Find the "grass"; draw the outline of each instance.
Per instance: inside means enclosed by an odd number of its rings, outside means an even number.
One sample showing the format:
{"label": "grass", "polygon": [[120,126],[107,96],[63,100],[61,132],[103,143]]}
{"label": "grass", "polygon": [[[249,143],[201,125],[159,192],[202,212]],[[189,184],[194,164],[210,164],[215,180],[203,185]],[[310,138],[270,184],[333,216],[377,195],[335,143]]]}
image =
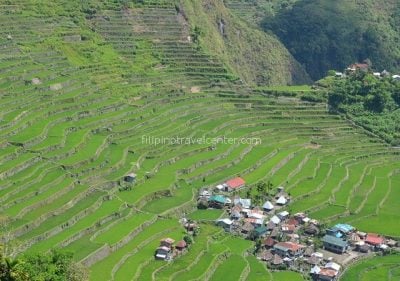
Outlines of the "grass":
{"label": "grass", "polygon": [[271,274],[267,269],[265,265],[255,257],[253,256],[248,256],[246,259],[249,264],[250,268],[250,272],[247,278],[247,280],[252,281],[260,281],[273,280]]}
{"label": "grass", "polygon": [[282,271],[280,272],[273,272],[272,274],[273,280],[282,281],[290,280],[297,281],[301,281],[305,280],[299,273],[288,271]]}
{"label": "grass", "polygon": [[194,220],[215,220],[219,218],[223,213],[223,210],[214,209],[210,209],[208,210],[197,210],[193,212],[189,215],[190,218]]}
{"label": "grass", "polygon": [[360,281],[383,280],[395,280],[399,275],[399,267],[400,259],[399,255],[390,255],[386,256],[369,258],[371,259],[362,260],[353,265],[347,270],[345,272],[341,278],[341,281]]}
{"label": "grass", "polygon": [[226,280],[239,280],[240,276],[246,265],[246,263],[243,257],[239,255],[233,254],[235,255],[230,256],[223,264],[219,266],[211,278],[212,281],[222,280],[226,278]]}

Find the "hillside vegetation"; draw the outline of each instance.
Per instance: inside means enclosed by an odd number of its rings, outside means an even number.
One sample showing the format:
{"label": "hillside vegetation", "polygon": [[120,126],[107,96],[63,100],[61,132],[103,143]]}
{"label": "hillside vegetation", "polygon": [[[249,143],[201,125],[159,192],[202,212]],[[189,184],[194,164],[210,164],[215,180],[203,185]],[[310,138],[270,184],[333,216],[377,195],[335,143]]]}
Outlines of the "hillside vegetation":
{"label": "hillside vegetation", "polygon": [[230,9],[236,14],[250,23],[255,27],[259,27],[262,22],[264,18],[273,16],[277,13],[284,9],[290,9],[293,4],[299,0],[224,0],[225,5]]}
{"label": "hillside vegetation", "polygon": [[336,1],[326,0],[302,0],[297,2],[289,9],[282,9],[273,17],[267,16],[262,24],[266,32],[272,32],[277,35],[296,59],[304,66],[311,77],[315,80],[324,77],[329,69],[341,70],[351,63],[368,59],[372,61],[374,68],[381,71],[385,69],[391,71],[400,70],[400,2],[391,0],[375,1],[371,0],[357,1],[340,0]]}
{"label": "hillside vegetation", "polygon": [[328,77],[318,83],[328,85],[328,101],[331,108],[345,114],[354,121],[383,138],[389,143],[396,145],[400,145],[400,82],[394,81],[391,77],[379,78],[375,77],[372,73],[358,72],[344,79],[340,78]]}
{"label": "hillside vegetation", "polygon": [[250,84],[267,85],[283,85],[302,84],[309,83],[310,79],[302,67],[275,37],[253,28],[233,14],[226,7],[222,1],[212,0],[206,1],[184,0],[182,7],[182,12],[188,19],[192,30],[198,40],[200,46],[209,52],[217,56],[239,77],[244,81]]}

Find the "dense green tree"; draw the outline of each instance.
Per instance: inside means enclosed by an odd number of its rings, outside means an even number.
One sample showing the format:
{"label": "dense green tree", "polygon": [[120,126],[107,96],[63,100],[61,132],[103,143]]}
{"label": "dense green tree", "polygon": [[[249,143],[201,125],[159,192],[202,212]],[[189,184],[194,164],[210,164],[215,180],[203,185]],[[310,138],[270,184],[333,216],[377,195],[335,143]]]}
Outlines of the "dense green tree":
{"label": "dense green tree", "polygon": [[388,142],[397,145],[400,143],[400,126],[398,125],[400,122],[400,83],[389,77],[380,78],[375,76],[368,72],[359,71],[349,75],[344,79],[329,77],[325,78],[320,84],[328,88],[328,102],[332,110],[344,113],[355,121],[360,125],[380,136]]}
{"label": "dense green tree", "polygon": [[8,257],[4,257],[3,254],[0,254],[0,281],[83,281],[88,280],[87,270],[81,265],[73,261],[71,253],[65,253],[58,250],[51,250],[50,253],[41,253],[23,256],[17,259],[13,259]]}
{"label": "dense green tree", "polygon": [[[326,75],[329,69],[341,70],[351,63],[366,60],[377,69],[385,69],[392,70],[400,68],[400,49],[397,43],[400,37],[400,30],[399,25],[400,19],[400,3],[392,4],[382,2],[382,10],[377,11],[378,6],[374,5],[372,0],[359,1],[335,0],[304,0],[295,2],[291,9],[282,9],[275,17],[267,15],[262,24],[265,31],[275,33],[281,40],[296,59],[305,66],[307,71],[313,79],[317,80]],[[387,12],[396,7],[393,14]],[[384,7],[391,7],[386,12]]]}

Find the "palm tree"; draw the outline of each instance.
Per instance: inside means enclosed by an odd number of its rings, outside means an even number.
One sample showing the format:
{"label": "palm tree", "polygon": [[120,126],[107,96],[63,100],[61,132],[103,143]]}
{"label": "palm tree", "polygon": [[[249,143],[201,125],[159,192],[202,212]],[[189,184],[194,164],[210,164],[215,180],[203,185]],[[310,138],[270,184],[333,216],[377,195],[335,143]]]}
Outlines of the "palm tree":
{"label": "palm tree", "polygon": [[27,273],[22,270],[20,261],[16,259],[12,259],[3,255],[3,249],[4,249],[3,245],[0,245],[0,280],[3,281],[29,281],[29,277]]}

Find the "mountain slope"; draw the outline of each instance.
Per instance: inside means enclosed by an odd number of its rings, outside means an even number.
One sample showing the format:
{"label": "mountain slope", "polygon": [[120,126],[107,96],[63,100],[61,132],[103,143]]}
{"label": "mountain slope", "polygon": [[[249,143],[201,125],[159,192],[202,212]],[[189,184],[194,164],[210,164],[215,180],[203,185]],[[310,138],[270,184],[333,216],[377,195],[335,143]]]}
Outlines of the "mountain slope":
{"label": "mountain slope", "polygon": [[336,1],[324,0],[313,1],[309,0],[303,0],[295,3],[291,9],[283,9],[274,17],[266,17],[263,24],[264,29],[275,33],[299,62],[305,65],[307,71],[313,79],[318,79],[324,76],[329,69],[341,69],[353,62],[370,59],[375,69],[380,70],[386,69],[392,71],[400,70],[400,48],[398,43],[400,39],[400,31],[399,27],[400,17],[400,2],[392,0],[388,0],[376,2],[371,0],[357,1],[340,0]]}
{"label": "mountain slope", "polygon": [[245,22],[241,20],[227,9],[221,1],[210,0],[204,1],[184,0],[182,7],[183,13],[188,19],[192,30],[196,29],[199,34],[199,45],[209,52],[218,56],[232,71],[246,82],[250,84],[276,85],[279,84],[301,84],[308,83],[310,79],[301,66],[290,54],[282,44],[275,37],[264,33],[260,30],[252,28]]}

